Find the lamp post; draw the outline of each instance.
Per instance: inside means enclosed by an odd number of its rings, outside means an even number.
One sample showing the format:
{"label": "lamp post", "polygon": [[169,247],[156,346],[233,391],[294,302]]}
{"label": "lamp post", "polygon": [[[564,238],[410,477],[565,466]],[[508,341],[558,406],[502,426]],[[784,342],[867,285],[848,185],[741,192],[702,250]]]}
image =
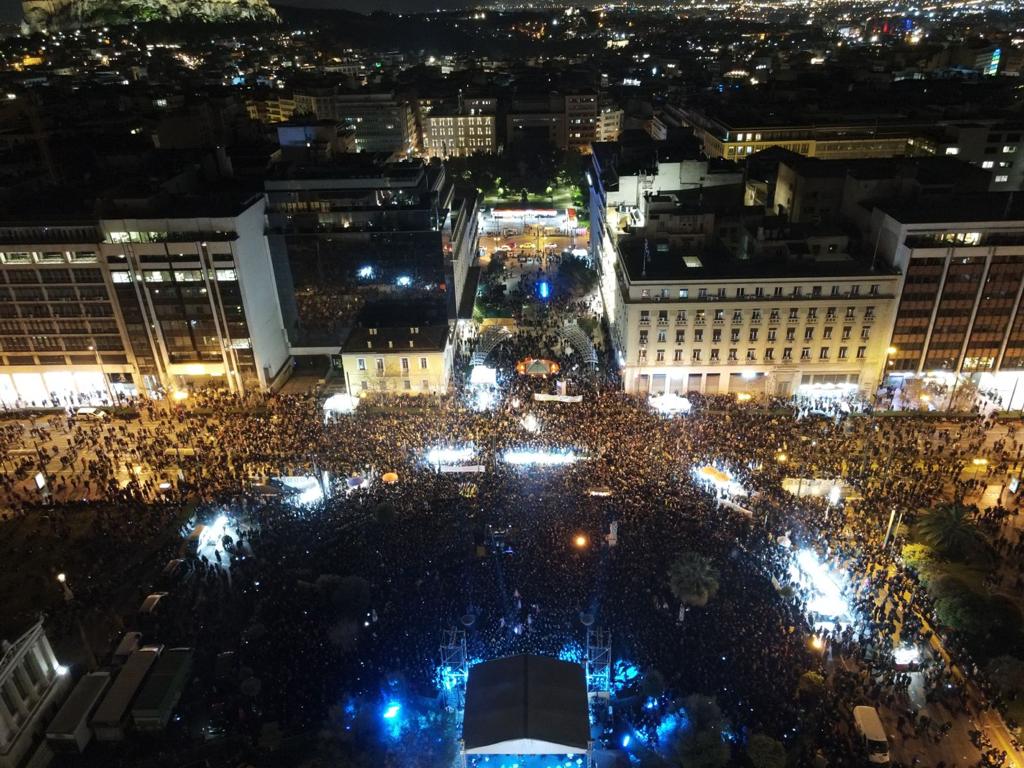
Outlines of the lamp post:
{"label": "lamp post", "polygon": [[103,362],[94,337],[91,340],[92,342],[87,349],[94,352],[95,359],[101,375],[108,397],[111,407],[115,404],[112,390],[104,370]]}
{"label": "lamp post", "polygon": [[887,346],[883,366],[878,384],[876,388],[876,402],[877,400],[877,392],[884,384],[889,366],[893,364],[892,357],[900,351],[894,346]]}
{"label": "lamp post", "polygon": [[57,574],[56,578],[62,589],[65,602],[75,622],[83,646],[87,655],[90,670],[97,670],[97,661],[77,609],[73,604],[75,600],[75,596],[68,583],[67,576],[63,571]]}

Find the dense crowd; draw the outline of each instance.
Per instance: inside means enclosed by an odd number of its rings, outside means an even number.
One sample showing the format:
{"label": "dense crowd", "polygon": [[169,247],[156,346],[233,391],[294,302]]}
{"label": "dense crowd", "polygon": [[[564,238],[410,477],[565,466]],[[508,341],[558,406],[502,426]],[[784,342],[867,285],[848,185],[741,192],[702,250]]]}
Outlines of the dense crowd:
{"label": "dense crowd", "polygon": [[[808,766],[822,752],[836,766],[857,764],[858,748],[848,712],[856,704],[872,702],[896,714],[903,738],[945,739],[961,706],[980,706],[962,680],[976,671],[962,651],[929,652],[934,623],[924,593],[898,557],[900,532],[886,529],[893,506],[911,514],[945,495],[967,496],[984,475],[999,476],[1020,458],[1022,444],[1010,430],[978,478],[961,480],[962,467],[980,450],[990,423],[973,419],[939,430],[917,421],[881,420],[826,400],[740,404],[726,396],[694,396],[691,415],[659,417],[643,399],[618,392],[613,377],[587,370],[560,349],[554,319],[496,351],[504,392],[491,411],[476,411],[466,393],[435,400],[368,400],[354,414],[325,418],[317,394],[284,396],[196,394],[184,405],[142,404],[140,421],[83,422],[58,415],[32,428],[8,425],[0,436],[6,444],[35,446],[2,481],[16,523],[45,512],[44,535],[16,545],[44,560],[48,541],[73,534],[84,541],[81,601],[102,605],[125,574],[116,561],[125,552],[180,554],[179,524],[230,517],[232,535],[197,552],[195,574],[177,591],[160,639],[217,651],[236,650],[239,668],[259,681],[259,692],[242,696],[231,721],[255,741],[267,720],[297,731],[316,728],[347,696],[369,701],[397,691],[409,696],[432,693],[442,629],[465,627],[471,658],[486,659],[523,651],[577,657],[587,635],[580,614],[612,632],[614,654],[665,683],[654,713],[669,711],[678,695],[699,691],[717,698],[739,739],[763,731],[785,742]],[[792,550],[812,549],[844,579],[853,621],[822,629],[805,609],[806,593],[789,581]],[[685,550],[709,555],[719,572],[720,592],[707,606],[681,613],[665,577],[673,561]],[[526,353],[558,356],[579,404],[535,403],[533,391],[555,391],[552,380],[513,376],[512,363]],[[910,701],[908,675],[896,669],[892,650],[906,641],[924,648],[929,716]],[[781,487],[785,476],[845,479],[849,499],[837,506],[820,497],[797,499]],[[441,474],[423,458],[430,447],[472,445],[483,475]],[[551,468],[512,467],[499,460],[505,449],[524,448],[578,451],[579,463]],[[735,500],[750,515],[728,508],[692,472],[708,463],[731,473],[748,494]],[[327,476],[328,499],[306,505],[267,483],[268,477]],[[56,497],[80,499],[39,507],[26,480],[43,461]],[[796,696],[803,672],[820,671],[828,681],[817,708]],[[134,603],[149,590],[142,563],[130,556]],[[989,747],[982,761],[999,766],[1001,755]],[[203,693],[214,698],[230,695],[214,685]],[[1019,542],[1005,542],[1005,552],[1019,552]],[[605,539],[616,522],[615,547]]]}

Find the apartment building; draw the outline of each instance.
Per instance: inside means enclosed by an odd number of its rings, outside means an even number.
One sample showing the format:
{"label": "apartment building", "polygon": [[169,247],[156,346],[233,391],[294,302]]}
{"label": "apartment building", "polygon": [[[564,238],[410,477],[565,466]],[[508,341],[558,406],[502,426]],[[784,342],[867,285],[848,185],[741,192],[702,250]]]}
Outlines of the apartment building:
{"label": "apartment building", "polygon": [[598,93],[591,91],[565,95],[565,115],[566,147],[571,150],[586,153],[590,152],[591,144],[597,140],[600,111],[600,103]]}
{"label": "apartment building", "polygon": [[883,158],[908,155],[911,141],[933,126],[900,121],[888,123],[879,121],[862,122],[840,121],[800,122],[795,115],[791,122],[775,121],[769,122],[758,115],[736,116],[715,113],[696,107],[683,107],[678,110],[685,125],[691,127],[708,157],[738,160],[769,147],[781,147],[806,156],[827,159]]}
{"label": "apartment building", "polygon": [[[601,173],[604,151],[595,151],[590,176],[592,237],[590,253],[599,267],[602,300],[627,391],[774,394],[781,395],[873,391],[880,381],[899,287],[899,275],[887,266],[867,263],[851,254],[849,239],[840,231],[795,229],[778,217],[765,216],[763,209],[743,206],[743,180],[706,188],[700,185],[669,192],[676,171],[666,174],[660,163],[642,178],[662,178],[659,193],[637,191],[618,174]],[[623,212],[622,192],[633,197]]]}
{"label": "apartment building", "polygon": [[276,123],[290,120],[296,112],[296,102],[291,93],[267,90],[259,91],[249,95],[245,99],[246,112],[252,120],[262,123]]}
{"label": "apartment building", "polygon": [[400,156],[408,156],[416,150],[419,144],[413,108],[407,99],[392,92],[341,92],[333,87],[304,87],[296,90],[294,96],[295,112],[337,122],[345,129],[353,132],[356,152],[385,152]]}
{"label": "apartment building", "polygon": [[492,154],[497,151],[496,116],[492,113],[477,113],[476,108],[450,109],[438,106],[423,118],[423,143],[425,156],[442,158],[467,156],[480,153]]}
{"label": "apartment building", "polygon": [[1005,195],[988,195],[943,206],[922,207],[883,203],[872,209],[870,230],[878,245],[879,258],[891,263],[902,273],[902,288],[891,337],[892,352],[888,372],[894,380],[910,376],[936,378],[948,383],[970,378],[984,390],[1000,391],[1008,408],[1024,406],[1024,313],[1020,300],[1024,291],[1024,211]]}
{"label": "apartment building", "polygon": [[[387,155],[363,153],[312,164],[288,163],[275,167],[265,184],[268,200],[268,234],[291,352],[301,360],[329,359],[335,372],[343,373],[351,388],[417,393],[447,390],[458,318],[471,310],[476,287],[469,274],[477,242],[478,195],[448,181],[443,166],[420,161],[388,162]],[[378,375],[377,357],[383,361]]]}
{"label": "apartment building", "polygon": [[622,129],[624,114],[623,110],[610,103],[602,103],[597,119],[597,124],[594,142],[613,142],[619,140]]}
{"label": "apartment building", "polygon": [[1020,191],[1024,186],[1024,125],[1018,122],[984,121],[975,121],[967,123],[944,123],[911,142],[913,153],[918,154],[953,157],[978,167],[987,172],[990,180],[989,187],[990,191]]}
{"label": "apartment building", "polygon": [[287,374],[288,348],[283,333],[269,253],[264,236],[264,201],[262,195],[212,187],[205,196],[156,196],[151,199],[104,203],[101,218],[70,219],[64,214],[9,218],[0,225],[0,398],[7,404],[55,401],[68,403],[80,398],[111,400],[116,397],[175,390],[193,384],[211,384],[239,392],[268,387]]}

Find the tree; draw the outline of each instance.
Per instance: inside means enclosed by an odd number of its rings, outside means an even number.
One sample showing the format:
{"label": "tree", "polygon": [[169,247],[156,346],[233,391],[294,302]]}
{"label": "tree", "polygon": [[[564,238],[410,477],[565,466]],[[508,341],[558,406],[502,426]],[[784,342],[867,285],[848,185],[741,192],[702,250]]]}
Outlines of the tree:
{"label": "tree", "polygon": [[719,591],[719,574],[709,558],[696,552],[688,551],[681,554],[671,567],[668,574],[669,585],[672,592],[685,606],[702,607]]}
{"label": "tree", "polygon": [[797,691],[797,695],[800,700],[810,705],[816,705],[823,698],[825,691],[825,678],[819,673],[815,671],[807,671],[801,675],[798,682]]}
{"label": "tree", "polygon": [[750,737],[747,747],[747,755],[754,768],[785,768],[787,760],[786,752],[782,743],[775,739],[764,734],[757,733]]}
{"label": "tree", "polygon": [[918,521],[915,527],[916,537],[922,542],[941,554],[954,559],[963,559],[984,552],[986,548],[984,539],[979,529],[969,517],[969,509],[961,504],[946,504],[927,511]]}
{"label": "tree", "polygon": [[1008,655],[1003,655],[992,659],[986,667],[987,677],[1000,692],[1003,696],[1017,696],[1024,691],[1024,661],[1016,657]]}

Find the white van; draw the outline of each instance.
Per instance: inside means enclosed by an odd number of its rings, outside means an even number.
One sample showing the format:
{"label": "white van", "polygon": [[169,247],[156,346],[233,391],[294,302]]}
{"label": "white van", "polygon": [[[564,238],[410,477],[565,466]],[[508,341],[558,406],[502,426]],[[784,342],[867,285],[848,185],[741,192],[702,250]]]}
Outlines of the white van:
{"label": "white van", "polygon": [[888,765],[890,760],[888,739],[876,709],[870,706],[856,706],[853,711],[856,728],[862,738],[868,761],[873,764]]}

